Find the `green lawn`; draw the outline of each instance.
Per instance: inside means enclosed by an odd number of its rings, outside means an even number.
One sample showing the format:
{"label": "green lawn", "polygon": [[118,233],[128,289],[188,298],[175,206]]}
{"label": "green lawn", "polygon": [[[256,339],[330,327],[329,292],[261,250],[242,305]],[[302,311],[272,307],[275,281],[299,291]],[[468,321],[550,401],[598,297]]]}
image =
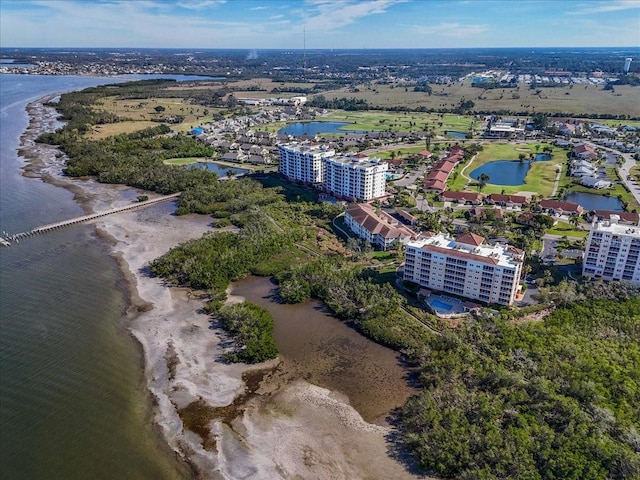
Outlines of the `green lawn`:
{"label": "green lawn", "polygon": [[201,162],[207,160],[206,158],[198,157],[187,157],[183,158],[179,158],[163,160],[165,164],[174,165],[187,165],[196,163]]}
{"label": "green lawn", "polygon": [[584,230],[578,230],[574,229],[572,225],[567,222],[560,221],[550,229],[547,230],[546,233],[556,235],[571,237],[585,237],[588,235],[588,231]]}
{"label": "green lawn", "polygon": [[334,111],[323,119],[329,121],[342,121],[351,123],[345,128],[368,131],[423,131],[427,129],[434,129],[436,135],[444,135],[444,131],[452,130],[466,133],[474,121],[479,124],[472,116],[448,114],[409,113],[399,112],[363,111],[352,112]]}

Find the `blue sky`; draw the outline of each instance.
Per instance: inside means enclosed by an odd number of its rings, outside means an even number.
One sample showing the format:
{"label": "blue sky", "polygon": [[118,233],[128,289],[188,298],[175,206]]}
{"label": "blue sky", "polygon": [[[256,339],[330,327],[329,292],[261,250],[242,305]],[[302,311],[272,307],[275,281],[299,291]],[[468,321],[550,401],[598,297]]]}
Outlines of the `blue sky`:
{"label": "blue sky", "polygon": [[640,0],[312,0],[0,0],[0,47],[125,47],[295,49],[303,47],[303,28],[306,32],[306,48],[451,48],[455,47],[640,46]]}

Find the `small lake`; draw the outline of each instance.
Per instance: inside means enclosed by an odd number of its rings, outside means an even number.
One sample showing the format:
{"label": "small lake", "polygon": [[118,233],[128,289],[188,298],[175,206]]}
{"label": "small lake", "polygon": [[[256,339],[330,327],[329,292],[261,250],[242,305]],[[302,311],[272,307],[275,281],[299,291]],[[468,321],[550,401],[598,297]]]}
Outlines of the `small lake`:
{"label": "small lake", "polygon": [[196,168],[205,169],[217,173],[221,177],[227,176],[227,172],[232,171],[235,175],[239,175],[249,173],[250,170],[240,168],[230,167],[222,165],[217,164],[212,162],[199,162],[195,163],[186,165],[187,168]]}
{"label": "small lake", "polygon": [[600,195],[590,193],[569,191],[566,195],[565,200],[580,204],[586,211],[597,210],[601,210],[622,211],[624,210],[622,202],[617,197]]}
{"label": "small lake", "polygon": [[351,123],[345,122],[327,122],[314,121],[310,122],[298,122],[287,125],[278,131],[279,134],[298,136],[306,135],[311,136],[323,133],[323,134],[330,133],[363,133],[363,131],[357,130],[342,129],[346,125],[352,125]]}
{"label": "small lake", "polygon": [[[531,167],[531,162],[527,159],[522,162],[518,160],[499,160],[488,163],[477,168],[470,173],[470,177],[477,180],[481,174],[486,173],[490,178],[489,183],[495,185],[515,186],[524,184],[526,175]],[[551,155],[541,154],[537,154],[534,161],[547,161],[551,159]]]}
{"label": "small lake", "polygon": [[445,133],[445,135],[451,136],[462,139],[466,139],[467,138],[467,134],[462,132],[447,130]]}

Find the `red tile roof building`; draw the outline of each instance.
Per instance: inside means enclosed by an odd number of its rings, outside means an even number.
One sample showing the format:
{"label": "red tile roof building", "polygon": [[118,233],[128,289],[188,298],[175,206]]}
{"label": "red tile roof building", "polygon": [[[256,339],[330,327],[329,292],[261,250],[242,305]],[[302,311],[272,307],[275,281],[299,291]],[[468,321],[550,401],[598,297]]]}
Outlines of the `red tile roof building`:
{"label": "red tile roof building", "polygon": [[460,203],[481,204],[483,200],[483,196],[481,194],[472,192],[447,191],[440,193],[439,198],[443,201],[450,201]]}
{"label": "red tile roof building", "polygon": [[551,213],[566,214],[581,214],[584,210],[582,206],[573,202],[566,201],[550,200],[541,200],[538,205],[544,210]]}
{"label": "red tile roof building", "polygon": [[347,207],[345,214],[345,222],[354,233],[359,237],[364,239],[383,250],[387,250],[393,243],[398,242],[404,243],[418,238],[418,234],[401,223],[392,216],[383,211],[377,211],[374,207],[369,204],[352,204]]}
{"label": "red tile roof building", "polygon": [[501,205],[506,206],[523,206],[529,204],[530,202],[529,198],[525,196],[521,195],[491,194],[487,196],[487,203],[492,203]]}

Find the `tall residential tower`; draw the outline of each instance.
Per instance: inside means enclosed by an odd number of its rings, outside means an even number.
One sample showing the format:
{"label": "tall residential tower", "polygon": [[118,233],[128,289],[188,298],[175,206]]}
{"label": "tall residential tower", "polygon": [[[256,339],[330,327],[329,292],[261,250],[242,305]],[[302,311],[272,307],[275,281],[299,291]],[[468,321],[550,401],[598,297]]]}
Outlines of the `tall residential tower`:
{"label": "tall residential tower", "polygon": [[611,214],[610,221],[594,222],[589,235],[583,265],[583,276],[599,278],[606,280],[626,280],[640,286],[640,227],[618,224],[619,217]]}
{"label": "tall residential tower", "polygon": [[388,164],[380,159],[357,155],[344,155],[336,156],[334,150],[326,147],[313,144],[292,142],[278,145],[280,161],[279,171],[291,180],[312,184],[317,188],[342,198],[360,201],[367,201],[384,196],[386,187],[386,176],[388,169]]}
{"label": "tall residential tower", "polygon": [[483,237],[472,233],[467,233],[454,238],[441,233],[429,238],[406,243],[404,274],[403,278],[428,288],[494,304],[509,305],[513,303],[518,292],[525,252],[509,245],[487,245]]}

